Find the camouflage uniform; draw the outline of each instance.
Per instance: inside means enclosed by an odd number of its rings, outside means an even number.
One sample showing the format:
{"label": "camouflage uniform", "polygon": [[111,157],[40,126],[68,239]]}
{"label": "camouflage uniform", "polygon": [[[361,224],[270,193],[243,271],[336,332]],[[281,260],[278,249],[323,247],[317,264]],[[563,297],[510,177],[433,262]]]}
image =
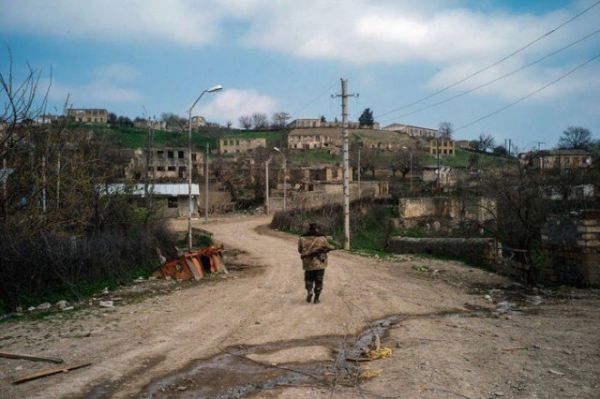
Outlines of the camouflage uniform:
{"label": "camouflage uniform", "polygon": [[326,237],[318,232],[312,225],[310,230],[301,236],[298,242],[298,251],[301,255],[302,262],[305,273],[305,287],[307,291],[307,302],[310,302],[313,296],[313,286],[314,288],[314,303],[319,303],[319,297],[323,287],[324,272],[327,265],[327,252],[334,249],[327,241]]}

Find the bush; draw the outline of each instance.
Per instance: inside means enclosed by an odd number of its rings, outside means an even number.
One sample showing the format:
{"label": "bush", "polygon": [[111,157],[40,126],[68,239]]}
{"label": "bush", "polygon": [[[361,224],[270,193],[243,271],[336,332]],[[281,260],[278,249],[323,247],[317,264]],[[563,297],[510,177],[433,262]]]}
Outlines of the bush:
{"label": "bush", "polygon": [[[394,215],[394,207],[388,205],[385,201],[359,200],[351,203],[351,235],[352,247],[356,249],[383,251],[392,233],[390,220]],[[343,207],[338,204],[330,204],[320,208],[282,212],[277,212],[272,219],[271,227],[280,230],[299,234],[306,230],[309,223],[317,223],[322,233],[333,237],[334,241],[343,242]]]}
{"label": "bush", "polygon": [[80,237],[56,234],[34,233],[19,230],[13,227],[10,232],[5,226],[0,226],[0,261],[3,266],[0,270],[0,300],[7,310],[19,305],[26,306],[36,304],[43,300],[55,300],[69,298],[78,299],[106,286],[114,287],[119,284],[136,277],[149,275],[159,265],[155,248],[160,248],[163,254],[169,256],[173,255],[174,241],[169,231],[161,224],[145,227],[140,224],[126,230],[113,230],[96,232]]}

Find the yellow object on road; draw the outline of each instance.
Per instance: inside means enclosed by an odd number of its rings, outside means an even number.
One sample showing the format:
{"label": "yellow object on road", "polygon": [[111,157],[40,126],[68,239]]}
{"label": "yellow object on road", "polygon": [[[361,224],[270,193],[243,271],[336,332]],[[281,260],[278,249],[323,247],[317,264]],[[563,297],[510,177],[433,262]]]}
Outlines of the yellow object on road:
{"label": "yellow object on road", "polygon": [[384,347],[377,350],[372,350],[367,353],[367,357],[371,360],[374,360],[387,358],[391,357],[392,353],[392,349],[385,347]]}

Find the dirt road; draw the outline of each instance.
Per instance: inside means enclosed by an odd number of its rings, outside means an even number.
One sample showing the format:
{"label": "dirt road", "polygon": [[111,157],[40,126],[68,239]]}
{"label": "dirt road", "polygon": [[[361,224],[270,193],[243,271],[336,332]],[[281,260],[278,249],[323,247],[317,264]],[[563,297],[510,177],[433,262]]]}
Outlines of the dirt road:
{"label": "dirt road", "polygon": [[[92,362],[92,367],[15,386],[8,384],[15,377],[46,366],[23,361],[0,359],[0,397],[58,398],[63,397],[202,397],[202,392],[223,392],[247,378],[249,382],[235,391],[257,397],[295,398],[300,397],[468,397],[598,397],[600,376],[600,342],[597,333],[600,322],[597,297],[546,300],[535,306],[535,312],[498,315],[491,312],[497,306],[481,293],[470,295],[474,286],[494,287],[509,283],[501,277],[457,263],[411,257],[390,262],[338,252],[331,254],[321,305],[307,304],[295,238],[281,233],[256,231],[269,221],[265,218],[231,219],[207,225],[218,241],[248,253],[241,258],[257,271],[203,281],[195,286],[106,310],[52,316],[44,320],[0,324],[0,350],[33,353],[66,358],[71,363]],[[392,358],[369,363],[366,367],[379,376],[357,387],[292,380],[274,385],[275,389],[255,391],[256,383],[280,376],[284,366],[310,364],[309,370],[325,370],[317,367],[335,361],[335,345],[353,340],[371,321],[399,314],[400,322],[391,326],[382,343],[394,350]],[[252,370],[248,358],[258,367],[263,363],[272,368],[272,374]],[[423,274],[421,266],[440,272]],[[242,364],[228,364],[238,358],[244,357]]]}

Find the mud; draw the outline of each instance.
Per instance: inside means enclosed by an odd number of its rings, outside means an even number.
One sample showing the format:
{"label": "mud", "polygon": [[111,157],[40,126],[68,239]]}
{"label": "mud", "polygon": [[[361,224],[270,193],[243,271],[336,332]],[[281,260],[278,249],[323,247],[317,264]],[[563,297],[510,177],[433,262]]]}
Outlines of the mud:
{"label": "mud", "polygon": [[[355,337],[333,336],[321,336],[308,339],[269,343],[263,345],[247,347],[232,347],[224,349],[217,355],[207,359],[195,361],[183,370],[176,372],[149,384],[138,397],[146,399],[155,398],[209,398],[230,399],[239,398],[261,391],[290,386],[315,386],[330,387],[335,385],[354,386],[360,384],[360,364],[356,359],[364,359],[364,354],[373,343],[376,336],[384,339],[389,329],[407,319],[449,317],[475,317],[480,315],[480,311],[464,312],[459,311],[428,314],[413,316],[394,315],[372,322],[370,326]],[[250,359],[247,355],[272,353],[292,348],[313,347],[322,346],[328,348],[332,355],[331,361],[321,361],[274,364],[263,363]]]}

